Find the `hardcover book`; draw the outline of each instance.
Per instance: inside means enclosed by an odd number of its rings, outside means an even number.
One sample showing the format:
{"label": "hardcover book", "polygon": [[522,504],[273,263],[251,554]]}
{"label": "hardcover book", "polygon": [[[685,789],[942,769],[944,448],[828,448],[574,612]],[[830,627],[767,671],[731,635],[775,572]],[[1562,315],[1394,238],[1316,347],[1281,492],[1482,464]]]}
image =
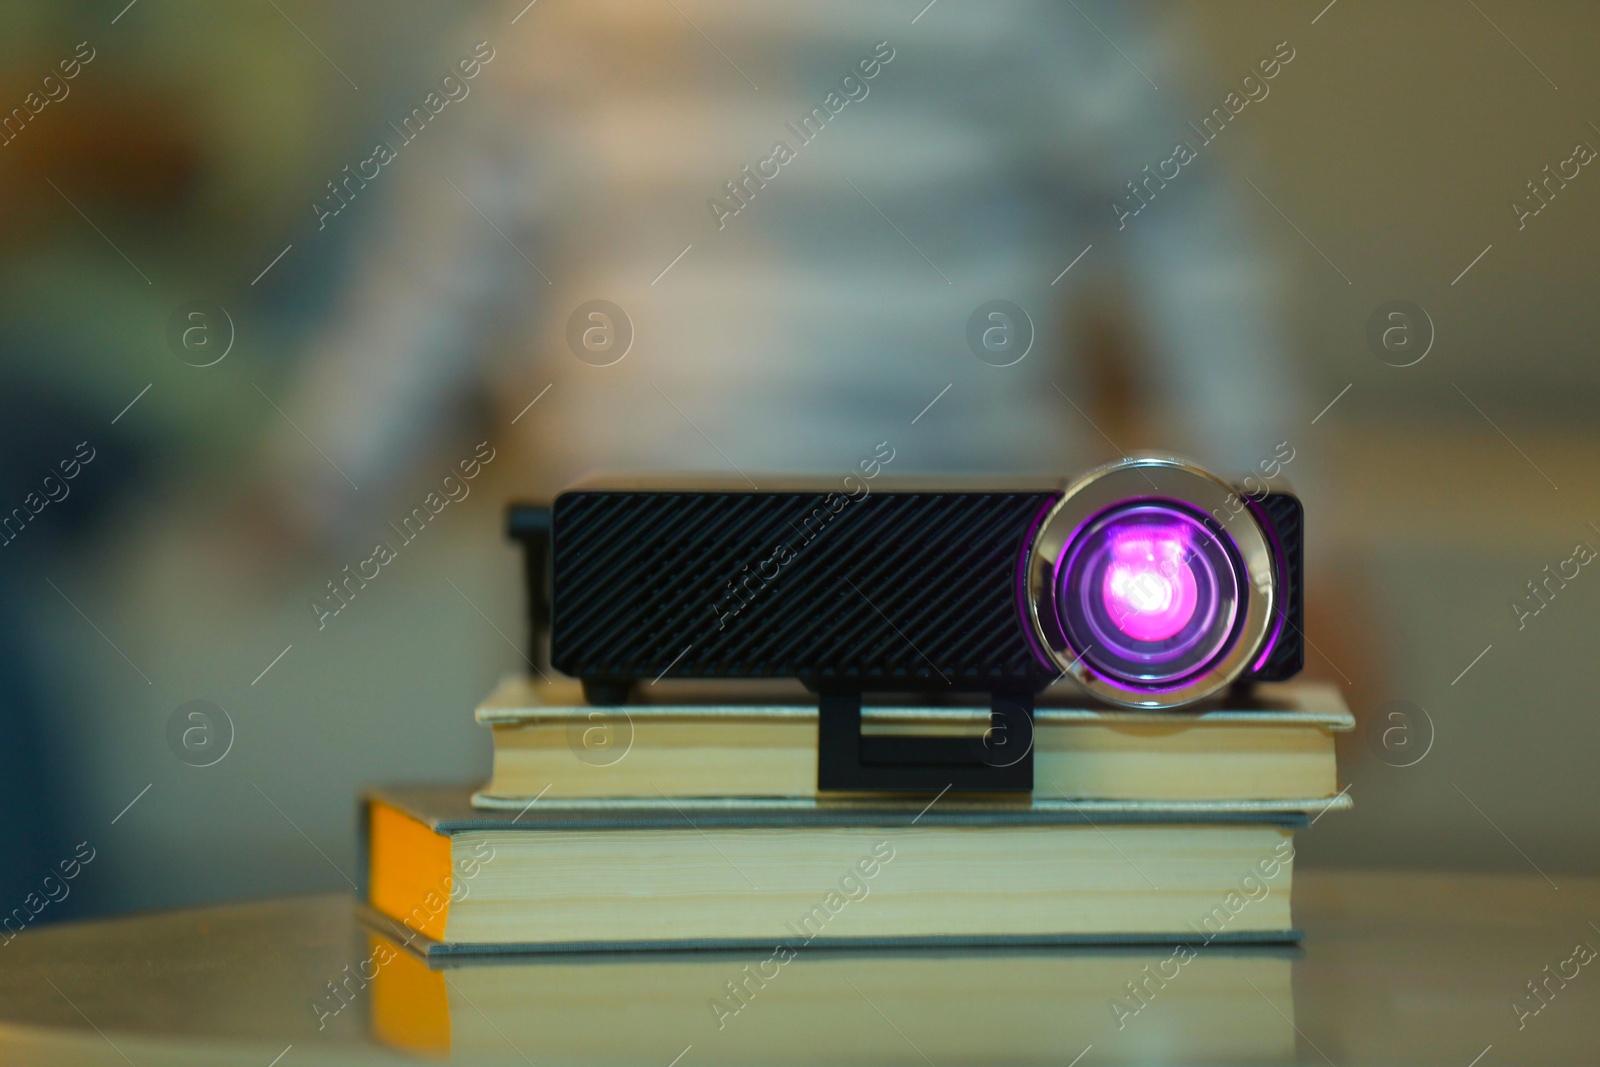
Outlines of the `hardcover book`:
{"label": "hardcover book", "polygon": [[1308,822],[1308,812],[1285,805],[1269,813],[1254,805],[1042,800],[1007,803],[936,798],[932,803],[827,802],[810,799],[684,803],[671,799],[561,803],[530,801],[517,810],[487,811],[471,807],[469,789],[432,787],[373,793],[363,802],[365,899],[374,915],[426,956],[639,949],[800,949],[807,946],[873,947],[1194,942],[1283,942],[1298,939],[1290,919],[1294,829]]}
{"label": "hardcover book", "polygon": [[[494,777],[474,798],[479,807],[517,811],[530,799],[743,797],[810,798],[817,794],[818,713],[815,698],[797,685],[719,687],[667,682],[644,688],[640,701],[610,708],[586,705],[575,682],[507,678],[476,711],[476,720],[494,730]],[[1017,739],[1034,750],[1034,797],[1040,800],[1110,800],[1126,802],[1255,803],[1260,811],[1305,806],[1338,794],[1334,734],[1354,728],[1354,720],[1334,687],[1315,683],[1259,684],[1252,695],[1180,712],[1156,712],[1085,707],[1069,682],[1040,694],[1033,715],[1033,737]],[[862,709],[862,736],[981,734],[991,724],[986,707],[883,705]]]}

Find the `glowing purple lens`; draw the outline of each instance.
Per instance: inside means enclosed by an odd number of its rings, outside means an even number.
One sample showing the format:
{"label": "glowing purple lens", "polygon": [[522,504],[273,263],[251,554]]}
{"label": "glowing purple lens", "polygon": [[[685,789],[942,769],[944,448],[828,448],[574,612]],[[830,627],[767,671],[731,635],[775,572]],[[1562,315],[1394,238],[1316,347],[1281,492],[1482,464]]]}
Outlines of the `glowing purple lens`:
{"label": "glowing purple lens", "polygon": [[1180,632],[1193,616],[1198,602],[1197,583],[1187,561],[1193,552],[1181,527],[1122,528],[1111,535],[1108,549],[1111,559],[1102,584],[1103,603],[1114,624],[1129,637],[1146,642],[1163,641]]}
{"label": "glowing purple lens", "polygon": [[1177,501],[1151,500],[1115,505],[1087,522],[1067,543],[1058,572],[1057,617],[1069,643],[1092,669],[1131,686],[1153,690],[1178,685],[1214,662],[1236,641],[1244,592],[1243,565],[1230,539],[1208,527],[1202,517]]}

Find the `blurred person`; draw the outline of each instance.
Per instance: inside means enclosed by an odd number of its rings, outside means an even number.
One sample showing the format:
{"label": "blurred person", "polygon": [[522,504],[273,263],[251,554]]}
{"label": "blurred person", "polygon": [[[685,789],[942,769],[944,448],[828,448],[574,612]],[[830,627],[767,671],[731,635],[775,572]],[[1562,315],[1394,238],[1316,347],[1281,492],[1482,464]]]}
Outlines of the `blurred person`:
{"label": "blurred person", "polygon": [[[273,451],[281,500],[325,543],[356,535],[415,466],[438,455],[474,395],[489,396],[499,471],[529,496],[548,496],[588,472],[700,468],[759,483],[761,472],[842,472],[887,440],[895,473],[1033,471],[1068,476],[1134,447],[1182,451],[1219,471],[1242,475],[1273,454],[1297,395],[1271,273],[1222,165],[1186,125],[1218,103],[1177,93],[1174,52],[1143,10],[1106,3],[885,4],[623,0],[528,6],[515,0],[493,11],[417,95],[419,107],[378,133],[388,153],[358,145],[311,209],[320,228],[353,224],[344,211],[370,197],[388,200],[350,289],[311,352]],[[1116,278],[1139,360],[1131,379],[1155,437],[1111,442],[1095,423],[1073,300],[1102,299]],[[1022,306],[1037,334],[1025,359],[999,367],[968,350],[968,317],[997,297]],[[1200,154],[1172,180],[1134,188],[1181,138]],[[631,347],[581,353],[582,331],[632,327]],[[620,307],[627,319],[576,317],[581,305],[600,298]]]}

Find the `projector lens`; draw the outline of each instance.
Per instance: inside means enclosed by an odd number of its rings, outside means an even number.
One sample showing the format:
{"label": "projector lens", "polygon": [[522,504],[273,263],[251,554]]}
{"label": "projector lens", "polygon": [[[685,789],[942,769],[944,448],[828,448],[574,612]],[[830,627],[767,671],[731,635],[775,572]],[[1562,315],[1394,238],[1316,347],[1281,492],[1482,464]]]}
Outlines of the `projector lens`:
{"label": "projector lens", "polygon": [[1234,550],[1186,508],[1169,502],[1143,502],[1111,508],[1089,522],[1067,546],[1058,573],[1061,586],[1056,601],[1061,625],[1071,645],[1081,650],[1084,660],[1108,675],[1134,685],[1153,688],[1174,685],[1211,664],[1235,637],[1243,569]]}
{"label": "projector lens", "polygon": [[1019,601],[1040,658],[1102,700],[1135,708],[1173,708],[1204,699],[1241,677],[1270,641],[1278,591],[1277,568],[1267,530],[1226,482],[1186,461],[1169,457],[1132,457],[1095,469],[1065,488],[1060,499],[1042,515],[1019,566]]}

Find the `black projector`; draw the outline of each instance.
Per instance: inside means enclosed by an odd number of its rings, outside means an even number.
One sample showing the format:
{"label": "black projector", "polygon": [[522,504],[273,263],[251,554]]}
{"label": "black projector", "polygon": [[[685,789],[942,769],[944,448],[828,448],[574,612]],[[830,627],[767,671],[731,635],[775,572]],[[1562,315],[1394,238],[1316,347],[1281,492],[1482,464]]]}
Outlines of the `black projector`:
{"label": "black projector", "polygon": [[537,636],[548,604],[550,665],[581,681],[590,704],[622,704],[636,687],[667,679],[798,679],[829,708],[858,712],[862,693],[985,695],[999,716],[1030,725],[1034,694],[1067,675],[1100,700],[1132,708],[1167,709],[1193,703],[1237,681],[1286,679],[1302,668],[1302,507],[1292,493],[1246,493],[1183,460],[1140,456],[1100,467],[1068,486],[970,490],[940,485],[888,488],[854,477],[842,485],[758,490],[577,488],[559,494],[550,510],[514,506],[510,532],[528,547],[530,600]]}

